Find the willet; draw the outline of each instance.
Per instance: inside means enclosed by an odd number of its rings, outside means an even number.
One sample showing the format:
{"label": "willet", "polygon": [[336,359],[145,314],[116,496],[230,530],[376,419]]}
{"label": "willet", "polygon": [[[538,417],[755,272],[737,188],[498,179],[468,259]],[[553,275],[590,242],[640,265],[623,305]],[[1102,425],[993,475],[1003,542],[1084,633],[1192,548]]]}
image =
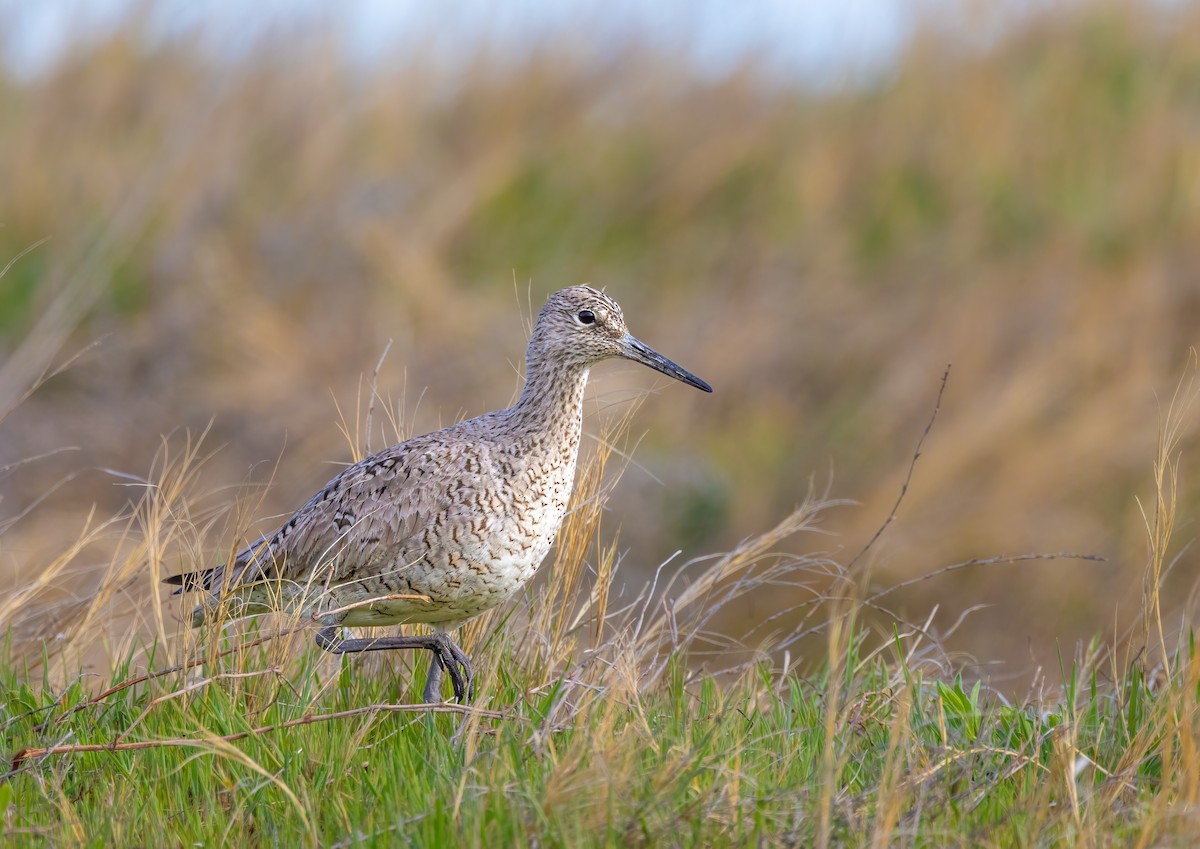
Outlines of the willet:
{"label": "willet", "polygon": [[[591,365],[614,356],[637,362],[710,393],[711,386],[631,336],[617,302],[588,286],[573,286],[552,294],[535,321],[526,356],[526,382],[516,404],[392,446],[344,469],[276,531],[242,550],[229,564],[166,579],[181,591],[206,590],[210,596],[194,610],[194,626],[226,600],[238,617],[279,610],[300,611],[322,624],[315,641],[323,649],[337,653],[414,648],[431,650],[432,657],[423,695],[426,702],[437,701],[443,670],[450,676],[457,701],[473,697],[473,674],[470,660],[448,634],[465,621],[510,599],[531,578],[550,548],[566,512],[573,486],[582,426],[583,394]],[[342,627],[402,624],[429,624],[433,634],[344,639]]]}

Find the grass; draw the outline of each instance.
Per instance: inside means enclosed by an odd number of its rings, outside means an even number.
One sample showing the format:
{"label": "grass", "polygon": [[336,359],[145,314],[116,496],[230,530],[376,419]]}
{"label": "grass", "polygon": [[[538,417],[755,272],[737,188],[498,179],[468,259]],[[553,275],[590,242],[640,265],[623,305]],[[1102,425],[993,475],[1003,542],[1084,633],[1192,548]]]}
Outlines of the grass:
{"label": "grass", "polygon": [[[11,667],[4,670],[4,741],[27,751],[0,787],[6,838],[16,845],[172,845],[262,842],[287,845],[791,845],[1131,845],[1193,834],[1197,785],[1196,711],[1199,662],[1191,643],[1172,660],[1179,677],[1154,686],[1139,668],[1102,670],[1094,654],[1069,672],[1064,700],[1013,707],[921,660],[920,635],[897,633],[891,644],[866,654],[856,635],[834,664],[801,675],[760,660],[723,679],[689,672],[686,653],[673,653],[658,676],[646,676],[636,656],[608,645],[603,658],[552,669],[531,669],[514,634],[501,631],[488,640],[480,709],[412,706],[417,689],[385,664],[331,663],[310,651],[290,652],[274,642],[206,663],[202,677],[169,674],[93,701],[83,681],[63,688],[26,682]],[[114,687],[132,674],[127,663],[113,670]]]}
{"label": "grass", "polygon": [[[331,656],[315,650],[304,622],[262,619],[174,634],[175,600],[155,593],[142,617],[165,628],[161,639],[108,647],[116,660],[101,674],[84,674],[44,644],[39,656],[9,636],[0,659],[0,728],[10,768],[0,781],[4,839],[13,845],[130,845],[697,846],[1164,845],[1192,835],[1200,786],[1200,659],[1190,629],[1178,641],[1164,630],[1154,591],[1144,601],[1147,629],[1119,647],[1096,640],[1056,669],[1060,682],[1017,704],[982,683],[965,681],[926,624],[894,620],[889,632],[867,627],[863,616],[886,592],[865,596],[859,555],[844,564],[824,554],[801,556],[779,552],[818,540],[826,513],[850,507],[812,494],[779,524],[724,554],[664,568],[649,586],[626,592],[617,545],[600,543],[599,527],[623,459],[624,419],[597,440],[545,577],[514,608],[485,614],[465,628],[464,645],[476,660],[479,690],[475,705],[417,705],[425,658]],[[179,527],[195,528],[189,485],[201,456],[194,440],[183,452],[161,459],[129,526],[127,560],[114,565],[81,620],[94,625],[130,587],[124,564],[141,563],[135,579],[153,589],[152,541],[183,551],[205,549],[181,538]],[[824,646],[799,663],[785,647],[795,643],[797,629],[769,630],[755,642],[732,640],[712,628],[723,607],[764,588],[804,587],[812,604],[775,612],[812,625]],[[1171,526],[1170,470],[1178,467],[1175,439],[1195,391],[1184,383],[1163,424],[1160,517],[1148,520],[1147,587],[1160,582]],[[893,524],[909,482],[879,532]]]}

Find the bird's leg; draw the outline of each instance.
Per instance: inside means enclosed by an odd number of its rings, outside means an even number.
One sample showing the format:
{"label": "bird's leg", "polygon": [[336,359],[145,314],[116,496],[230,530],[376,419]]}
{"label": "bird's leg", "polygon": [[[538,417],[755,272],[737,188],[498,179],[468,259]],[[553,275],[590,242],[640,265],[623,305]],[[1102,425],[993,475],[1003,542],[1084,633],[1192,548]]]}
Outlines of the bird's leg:
{"label": "bird's leg", "polygon": [[437,651],[432,651],[430,662],[422,697],[425,703],[432,704],[440,701],[440,690],[445,663]]}
{"label": "bird's leg", "polygon": [[439,702],[438,695],[443,670],[449,673],[454,690],[456,700],[461,703],[469,701],[474,697],[473,672],[468,656],[444,633],[422,635],[345,639],[340,637],[337,626],[326,626],[316,634],[316,643],[323,650],[339,654],[396,649],[427,649],[433,655],[423,695],[424,702],[429,703]]}

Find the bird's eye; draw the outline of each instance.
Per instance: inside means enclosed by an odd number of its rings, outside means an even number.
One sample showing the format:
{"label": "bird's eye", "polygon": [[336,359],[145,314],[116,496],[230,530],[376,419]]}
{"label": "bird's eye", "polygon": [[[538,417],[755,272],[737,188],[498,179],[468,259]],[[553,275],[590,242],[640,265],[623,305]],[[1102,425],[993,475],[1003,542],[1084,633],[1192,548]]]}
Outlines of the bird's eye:
{"label": "bird's eye", "polygon": [[593,324],[595,321],[595,313],[591,310],[585,309],[578,312],[577,319],[580,324],[587,325]]}

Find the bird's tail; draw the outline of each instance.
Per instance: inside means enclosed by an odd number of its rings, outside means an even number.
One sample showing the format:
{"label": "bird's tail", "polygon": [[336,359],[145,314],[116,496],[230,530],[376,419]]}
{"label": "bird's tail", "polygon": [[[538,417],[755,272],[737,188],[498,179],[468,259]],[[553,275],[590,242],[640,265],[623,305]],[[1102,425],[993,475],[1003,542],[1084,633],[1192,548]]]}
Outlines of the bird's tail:
{"label": "bird's tail", "polygon": [[224,566],[216,568],[174,575],[163,579],[163,583],[178,587],[171,595],[178,595],[193,591],[202,591],[208,593],[194,609],[192,625],[197,628],[213,613],[219,610],[223,619],[234,619],[282,610],[278,593],[270,595],[265,582],[238,584],[226,592],[214,591],[213,586],[220,588],[222,584]]}
{"label": "bird's tail", "polygon": [[163,579],[163,583],[178,587],[171,595],[177,595],[198,590],[210,590],[215,569],[208,569],[199,571],[179,574]]}
{"label": "bird's tail", "polygon": [[[163,583],[178,587],[170,595],[177,595],[194,591],[210,591],[214,570],[210,569],[193,572],[184,573],[164,578]],[[212,606],[212,601],[207,599],[194,608],[192,620],[192,627],[199,627],[203,622]]]}

